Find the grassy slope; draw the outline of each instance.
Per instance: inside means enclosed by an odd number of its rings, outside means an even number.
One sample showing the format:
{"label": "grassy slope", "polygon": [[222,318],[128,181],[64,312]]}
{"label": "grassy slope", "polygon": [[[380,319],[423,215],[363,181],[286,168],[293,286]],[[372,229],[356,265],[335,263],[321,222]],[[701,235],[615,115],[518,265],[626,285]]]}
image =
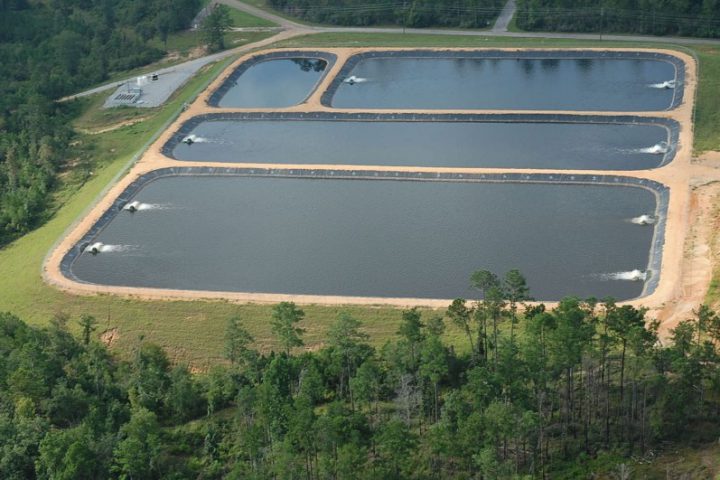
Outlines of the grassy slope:
{"label": "grassy slope", "polygon": [[[705,300],[708,305],[716,309],[720,308],[720,265],[716,263],[711,280],[711,283]],[[711,248],[715,245],[715,257],[717,257],[717,245],[719,245],[720,233],[716,227],[712,234],[710,241]],[[714,206],[713,218],[716,226],[720,223],[720,197],[716,197],[716,202]]]}
{"label": "grassy slope", "polygon": [[[195,79],[165,107],[151,111],[151,117],[141,123],[93,136],[95,158],[106,159],[106,164],[95,167],[95,174],[83,185],[65,189],[59,196],[64,202],[53,219],[40,228],[0,251],[0,310],[12,311],[34,324],[43,324],[55,313],[62,311],[76,317],[83,313],[95,315],[101,323],[98,331],[118,327],[119,339],[113,345],[120,352],[129,352],[141,336],[166,347],[175,360],[189,362],[198,367],[206,366],[221,359],[225,322],[228,315],[239,314],[256,337],[260,348],[266,349],[272,346],[268,324],[271,307],[255,305],[234,305],[223,302],[150,302],[117,298],[110,296],[80,297],[64,294],[44,285],[39,274],[42,260],[52,245],[134,155],[195,92],[219,72],[222,67],[216,65]],[[377,35],[323,34],[287,41],[283,45],[325,46],[334,45],[447,46],[578,46],[597,45],[592,42],[497,39],[412,35]],[[400,316],[399,310],[385,308],[357,307],[348,310],[363,321],[374,342],[379,345],[395,333]],[[307,306],[305,326],[307,344],[314,347],[323,341],[325,331],[338,312],[338,308]],[[716,48],[703,49],[703,72],[701,93],[705,108],[712,114],[717,111],[718,99],[707,86],[717,80],[705,78],[716,71],[720,62],[720,50]],[[99,126],[137,115],[135,111],[103,113],[95,108],[100,99],[87,99],[86,113],[78,119],[78,124]],[[709,125],[697,130],[705,132],[702,141],[709,145],[718,130]],[[449,340],[463,348],[462,338],[457,330],[449,328]],[[80,141],[90,142],[90,137],[80,135]]]}
{"label": "grassy slope", "polygon": [[[127,164],[138,150],[179,111],[180,107],[221,71],[228,61],[206,70],[187,85],[174,99],[144,122],[91,137],[79,135],[80,142],[93,143],[96,158],[109,158],[106,164],[96,166],[94,175],[84,185],[69,185],[57,194],[62,205],[51,221],[0,251],[0,311],[11,311],[32,324],[43,324],[56,313],[63,312],[76,318],[83,313],[94,315],[100,322],[98,333],[110,328],[118,327],[119,339],[113,346],[120,352],[130,352],[140,336],[164,346],[175,360],[203,367],[218,361],[222,355],[222,337],[226,320],[230,315],[237,314],[248,320],[247,325],[257,339],[260,348],[269,348],[271,342],[266,320],[270,318],[270,307],[253,305],[236,306],[223,302],[150,302],[122,299],[110,296],[78,297],[60,292],[43,284],[40,274],[42,260],[55,241]],[[377,339],[387,338],[393,334],[399,315],[394,309],[349,309],[364,319],[368,326],[367,330]],[[337,309],[308,307],[307,340],[310,345],[321,343],[323,330],[337,315]],[[98,100],[84,100],[89,106]]]}
{"label": "grassy slope", "polygon": [[242,2],[258,8],[265,11],[273,14],[279,17],[287,19],[299,24],[303,25],[312,26],[324,26],[318,23],[309,22],[303,19],[289,15],[281,11],[274,9],[268,5],[267,0],[240,0]]}
{"label": "grassy slope", "polygon": [[[197,56],[197,51],[202,45],[200,33],[196,31],[183,31],[170,34],[166,44],[157,38],[151,39],[151,45],[168,52],[168,56],[154,63],[127,71],[112,72],[105,83],[121,80],[132,76],[146,74],[162,68],[170,67],[194,58],[193,55]],[[226,48],[234,48],[249,43],[259,41],[272,35],[272,33],[264,32],[228,32],[225,36]],[[273,27],[277,25],[269,21],[231,8],[231,19],[234,27]],[[210,0],[204,0],[205,4]]]}
{"label": "grassy slope", "polygon": [[230,16],[232,21],[233,27],[275,27],[278,25],[271,21],[257,17],[234,8],[230,8]]}
{"label": "grassy slope", "polygon": [[702,46],[696,48],[701,67],[701,77],[697,100],[695,134],[695,143],[694,147],[697,152],[712,150],[720,151],[720,48]]}
{"label": "grassy slope", "polygon": [[[185,61],[199,55],[192,55],[196,50],[202,48],[203,44],[201,32],[197,31],[185,31],[168,36],[167,46],[157,39],[153,40],[153,44],[157,47],[172,53],[177,58],[181,61]],[[225,44],[226,48],[233,48],[248,43],[258,41],[271,35],[266,32],[229,32],[225,34]],[[160,66],[170,66],[170,64],[161,64]],[[144,68],[146,72],[151,70]],[[154,69],[158,69],[157,65]]]}
{"label": "grassy slope", "polygon": [[[187,56],[190,52],[202,46],[202,32],[199,30],[190,30],[170,34],[166,45],[158,39],[153,40],[153,45],[169,52],[174,52],[179,54],[183,57]],[[229,10],[233,28],[277,27],[275,23],[252,15],[230,7]],[[254,42],[267,37],[268,33],[258,32],[228,32],[225,36],[225,43],[227,48],[232,48],[240,45],[246,43]]]}

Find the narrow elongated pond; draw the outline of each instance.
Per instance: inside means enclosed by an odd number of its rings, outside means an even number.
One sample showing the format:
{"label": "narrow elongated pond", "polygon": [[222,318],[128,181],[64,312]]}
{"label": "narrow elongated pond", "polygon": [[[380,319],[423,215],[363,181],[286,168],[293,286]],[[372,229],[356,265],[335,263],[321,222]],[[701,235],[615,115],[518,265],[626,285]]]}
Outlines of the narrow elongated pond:
{"label": "narrow elongated pond", "polygon": [[325,98],[325,103],[339,108],[413,109],[499,109],[530,110],[619,111],[646,111],[665,110],[676,106],[682,97],[681,79],[678,75],[678,61],[663,57],[615,54],[609,57],[601,52],[479,52],[392,52],[375,54],[361,54],[351,59],[338,80]]}
{"label": "narrow elongated pond", "polygon": [[89,242],[96,242],[96,256],[79,246],[64,262],[65,273],[78,280],[97,284],[199,290],[388,297],[449,298],[474,295],[468,287],[468,277],[476,268],[502,272],[517,267],[527,276],[534,297],[552,301],[568,294],[626,299],[640,295],[644,287],[640,271],[646,270],[655,227],[639,225],[631,219],[656,212],[656,194],[640,187],[554,184],[471,183],[448,181],[367,180],[188,175],[159,177],[122,201],[135,201],[136,212],[117,211]]}
{"label": "narrow elongated pond", "polygon": [[313,91],[326,72],[329,62],[335,58],[326,54],[320,56],[325,58],[288,54],[283,53],[281,56],[267,55],[252,59],[240,65],[236,70],[210,98],[211,106],[245,108],[278,108],[292,106],[303,102]]}
{"label": "narrow elongated pond", "polygon": [[673,156],[676,133],[670,126],[641,124],[484,122],[374,121],[356,121],[341,117],[342,121],[308,120],[206,120],[184,129],[169,142],[164,151],[168,155],[179,160],[252,163],[331,164],[413,166],[538,168],[543,169],[593,169],[632,170],[653,168],[668,162]]}

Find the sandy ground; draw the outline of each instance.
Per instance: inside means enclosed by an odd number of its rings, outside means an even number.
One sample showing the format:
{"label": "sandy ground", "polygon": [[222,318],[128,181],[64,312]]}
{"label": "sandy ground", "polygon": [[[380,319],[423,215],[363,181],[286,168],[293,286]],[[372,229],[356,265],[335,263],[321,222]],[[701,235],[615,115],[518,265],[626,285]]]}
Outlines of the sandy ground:
{"label": "sandy ground", "polygon": [[689,225],[686,232],[683,257],[679,274],[679,293],[657,309],[657,317],[661,322],[663,333],[668,333],[681,321],[692,318],[694,310],[704,302],[717,260],[717,255],[720,250],[720,237],[718,233],[720,226],[720,152],[709,152],[694,160],[691,169],[689,206],[688,211]]}
{"label": "sandy ground", "polygon": [[[607,116],[629,113],[640,116],[673,118],[681,124],[676,158],[669,164],[656,169],[641,171],[580,171],[564,170],[563,173],[614,175],[652,179],[668,186],[670,191],[665,244],[662,255],[662,268],[659,286],[654,293],[629,303],[648,307],[653,315],[663,320],[663,331],[674,325],[703,300],[710,280],[711,268],[709,244],[712,228],[704,219],[712,213],[712,202],[720,188],[714,184],[720,179],[720,154],[708,155],[697,161],[692,160],[693,129],[692,115],[697,80],[695,63],[692,57],[675,51],[654,49],[680,58],[685,62],[685,89],[683,103],[675,110],[655,112],[564,112],[579,115],[589,114]],[[190,167],[195,165],[229,167],[307,169],[321,170],[327,169],[487,173],[505,172],[548,173],[548,170],[522,169],[368,166],[328,165],[252,164],[178,162],[161,154],[162,147],[185,121],[196,115],[213,112],[275,112],[360,111],[327,108],[320,104],[320,97],[350,55],[370,49],[328,48],[323,50],[337,54],[337,60],[320,83],[316,91],[303,104],[283,109],[235,109],[210,107],[206,101],[239,64],[267,51],[254,52],[239,59],[227,68],[157,140],[137,163],[77,225],[48,257],[43,269],[44,278],[49,283],[63,290],[78,294],[108,293],[145,299],[223,299],[239,302],[266,302],[293,301],[303,304],[343,304],[446,307],[451,299],[430,300],[426,299],[263,294],[232,292],[187,291],[83,284],[66,278],[60,271],[60,261],[128,185],[143,174],[156,169],[174,166]],[[416,113],[499,113],[491,110],[403,110]],[[439,51],[467,51],[476,49],[435,49]],[[636,51],[640,49],[611,49],[618,51]],[[402,48],[374,49],[396,51]],[[523,111],[517,113],[552,113]],[[527,49],[503,49],[513,51]],[[363,110],[369,112],[387,110]]]}

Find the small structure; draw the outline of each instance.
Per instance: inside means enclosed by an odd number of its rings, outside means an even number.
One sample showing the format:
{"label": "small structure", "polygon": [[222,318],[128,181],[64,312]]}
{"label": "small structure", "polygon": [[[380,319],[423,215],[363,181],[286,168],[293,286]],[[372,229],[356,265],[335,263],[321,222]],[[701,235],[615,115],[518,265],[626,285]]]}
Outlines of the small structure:
{"label": "small structure", "polygon": [[120,88],[107,102],[112,104],[112,106],[127,105],[132,105],[138,103],[143,93],[142,88],[136,87]]}

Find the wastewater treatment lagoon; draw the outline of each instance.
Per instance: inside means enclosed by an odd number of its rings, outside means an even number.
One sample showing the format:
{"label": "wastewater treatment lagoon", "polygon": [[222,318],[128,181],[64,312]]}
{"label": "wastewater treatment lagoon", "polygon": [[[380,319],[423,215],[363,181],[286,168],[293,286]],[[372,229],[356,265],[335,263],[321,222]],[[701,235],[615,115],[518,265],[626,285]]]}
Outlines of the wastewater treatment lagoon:
{"label": "wastewater treatment lagoon", "polygon": [[449,298],[478,296],[468,287],[470,273],[481,268],[501,273],[517,268],[525,274],[534,298],[550,302],[569,295],[627,300],[668,295],[660,271],[676,263],[678,235],[668,233],[687,201],[677,173],[688,159],[689,119],[685,102],[694,92],[694,64],[687,58],[664,51],[534,50],[369,50],[331,49],[320,51],[277,50],[250,55],[236,62],[173,124],[50,256],[45,268],[46,280],[76,293],[109,292],[153,298],[226,298],[241,301],[276,301],[285,299],[318,303],[375,303],[442,306]]}
{"label": "wastewater treatment lagoon", "polygon": [[552,122],[540,116],[534,124],[528,115],[394,115],[374,114],[360,120],[353,114],[284,115],[283,119],[271,114],[210,114],[200,118],[196,117],[181,128],[164,149],[165,155],[178,160],[198,162],[325,164],[508,168],[640,170],[658,167],[671,161],[677,141],[678,124],[671,120],[659,119],[653,124],[640,117],[616,118],[613,122],[595,117],[557,116]]}

